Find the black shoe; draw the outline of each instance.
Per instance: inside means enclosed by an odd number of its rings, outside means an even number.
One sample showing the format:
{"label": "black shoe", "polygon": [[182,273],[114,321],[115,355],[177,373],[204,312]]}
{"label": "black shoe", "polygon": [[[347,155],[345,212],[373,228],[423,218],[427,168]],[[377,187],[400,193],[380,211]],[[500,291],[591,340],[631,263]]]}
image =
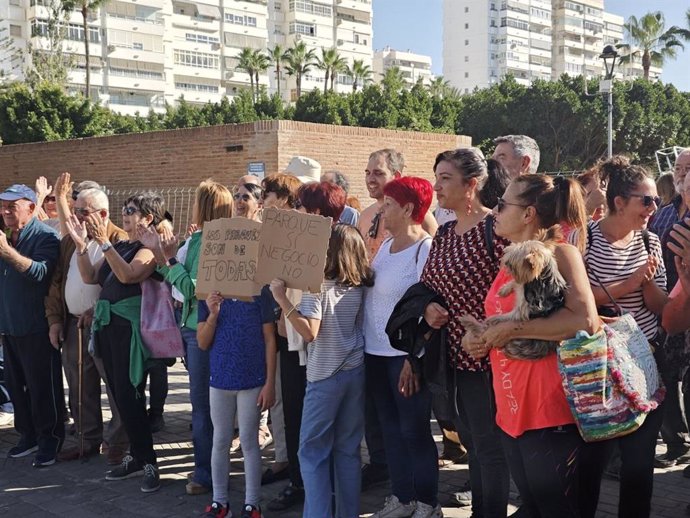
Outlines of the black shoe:
{"label": "black shoe", "polygon": [[365,464],[361,470],[361,489],[364,491],[375,485],[389,481],[389,475],[387,466],[383,464]]}
{"label": "black shoe", "polygon": [[270,501],[267,506],[268,509],[273,511],[284,510],[288,509],[296,505],[304,502],[304,498],[305,496],[303,488],[297,487],[289,483],[277,497]]}
{"label": "black shoe", "polygon": [[675,466],[680,463],[687,463],[690,459],[687,455],[690,451],[690,446],[683,445],[668,449],[667,453],[655,457],[654,463],[654,467],[663,469]]}
{"label": "black shoe", "polygon": [[160,481],[159,472],[157,466],[150,464],[145,464],[143,469],[144,471],[144,476],[141,487],[141,491],[147,493],[157,491],[160,487]]}
{"label": "black shoe", "polygon": [[165,427],[165,421],[162,414],[154,413],[149,413],[149,420],[150,428],[152,433],[156,433],[162,431]]}
{"label": "black shoe", "polygon": [[261,485],[266,485],[289,478],[289,467],[287,466],[282,469],[274,472],[272,468],[268,468],[262,475],[261,481]]}
{"label": "black shoe", "polygon": [[21,458],[29,455],[38,451],[38,444],[34,441],[29,441],[23,438],[21,438],[19,442],[15,447],[11,448],[8,452],[8,457],[13,458]]}
{"label": "black shoe", "polygon": [[121,480],[144,474],[144,467],[140,462],[135,460],[132,456],[126,455],[123,459],[121,464],[106,473],[105,479],[109,481]]}
{"label": "black shoe", "polygon": [[682,474],[683,476],[684,477],[690,479],[690,466],[686,466],[683,470]]}
{"label": "black shoe", "polygon": [[56,455],[53,453],[39,453],[35,457],[32,464],[34,468],[40,468],[49,466],[54,464],[56,460]]}

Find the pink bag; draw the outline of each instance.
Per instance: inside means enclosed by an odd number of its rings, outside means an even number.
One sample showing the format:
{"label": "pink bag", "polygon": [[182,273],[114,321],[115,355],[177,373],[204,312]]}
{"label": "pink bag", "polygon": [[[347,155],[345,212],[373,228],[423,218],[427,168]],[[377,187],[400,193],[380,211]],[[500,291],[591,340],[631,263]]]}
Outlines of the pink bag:
{"label": "pink bag", "polygon": [[151,353],[151,357],[157,359],[183,357],[185,354],[183,342],[179,327],[176,323],[172,303],[171,291],[167,283],[154,280],[150,278],[141,283],[142,298],[141,305],[141,334],[144,344]]}

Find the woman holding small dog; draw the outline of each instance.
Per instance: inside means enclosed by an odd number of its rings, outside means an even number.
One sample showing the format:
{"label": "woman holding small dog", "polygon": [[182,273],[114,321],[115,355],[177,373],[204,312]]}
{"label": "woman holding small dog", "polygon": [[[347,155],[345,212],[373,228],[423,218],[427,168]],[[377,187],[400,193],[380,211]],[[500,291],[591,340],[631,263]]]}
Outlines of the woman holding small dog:
{"label": "woman holding small dog", "polygon": [[492,282],[499,270],[499,261],[507,241],[494,235],[491,207],[495,206],[510,178],[503,168],[491,168],[496,174],[490,174],[485,159],[477,148],[462,148],[438,154],[434,167],[436,181],[434,187],[440,207],[454,211],[458,219],[440,226],[434,239],[420,281],[445,299],[447,310],[437,303],[428,304],[424,314],[425,321],[433,328],[448,327],[449,362],[455,368],[457,391],[451,397],[456,398],[459,414],[458,425],[461,436],[468,439],[469,464],[473,514],[484,518],[505,517],[507,512],[509,477],[499,431],[496,425],[488,359],[474,359],[460,347],[465,330],[460,320],[461,315],[470,314],[479,320],[484,320],[484,299]]}
{"label": "woman holding small dog", "polygon": [[[496,401],[496,422],[500,428],[511,474],[520,492],[526,514],[533,517],[589,517],[594,515],[597,495],[589,487],[580,489],[579,464],[582,453],[586,446],[577,429],[565,396],[554,351],[537,360],[515,359],[504,354],[503,347],[510,341],[518,338],[557,341],[573,337],[580,329],[594,334],[599,322],[596,306],[580,251],[561,240],[550,243],[560,272],[567,284],[564,306],[544,318],[536,318],[524,321],[486,322],[490,326],[480,337],[468,332],[462,346],[476,359],[490,355]],[[513,180],[494,209],[497,235],[516,243],[537,239],[545,230],[562,221],[574,228],[582,228],[586,220],[584,202],[580,186],[573,180],[561,177],[553,179],[545,175],[527,174]],[[515,291],[501,298],[500,289],[513,280],[506,269],[501,269],[486,297],[485,308],[487,317],[508,313],[516,303]],[[530,261],[525,261],[521,267],[530,268]]]}

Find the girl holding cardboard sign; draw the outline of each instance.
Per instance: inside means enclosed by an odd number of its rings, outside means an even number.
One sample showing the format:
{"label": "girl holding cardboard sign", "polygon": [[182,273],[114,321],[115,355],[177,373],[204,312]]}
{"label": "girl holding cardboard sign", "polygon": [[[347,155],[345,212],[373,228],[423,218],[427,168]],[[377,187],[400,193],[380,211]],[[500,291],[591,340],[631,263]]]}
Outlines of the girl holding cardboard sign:
{"label": "girl holding cardboard sign", "polygon": [[301,427],[299,457],[305,490],[304,518],[319,518],[332,515],[330,459],[333,457],[336,494],[336,516],[358,516],[360,489],[360,444],[364,431],[364,339],[361,324],[361,312],[365,286],[373,285],[373,273],[368,263],[365,244],[357,229],[349,225],[337,224],[333,228],[328,248],[324,281],[320,293],[304,294],[298,308],[293,306],[286,295],[285,282],[276,278],[269,287],[286,317],[308,344],[307,386]]}

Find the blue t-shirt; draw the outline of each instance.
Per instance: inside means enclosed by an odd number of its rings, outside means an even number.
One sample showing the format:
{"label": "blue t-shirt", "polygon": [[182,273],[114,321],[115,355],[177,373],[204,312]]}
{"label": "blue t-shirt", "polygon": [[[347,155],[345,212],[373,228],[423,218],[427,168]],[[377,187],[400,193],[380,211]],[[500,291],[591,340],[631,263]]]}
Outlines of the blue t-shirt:
{"label": "blue t-shirt", "polygon": [[[246,390],[264,385],[266,380],[266,364],[265,345],[262,328],[263,324],[276,321],[277,306],[268,287],[264,287],[260,296],[254,297],[254,302],[245,302],[234,299],[225,299],[221,304],[213,342],[209,351],[210,373],[210,387],[227,390]],[[205,322],[209,314],[208,307],[205,301],[199,301],[198,310],[198,322]]]}

